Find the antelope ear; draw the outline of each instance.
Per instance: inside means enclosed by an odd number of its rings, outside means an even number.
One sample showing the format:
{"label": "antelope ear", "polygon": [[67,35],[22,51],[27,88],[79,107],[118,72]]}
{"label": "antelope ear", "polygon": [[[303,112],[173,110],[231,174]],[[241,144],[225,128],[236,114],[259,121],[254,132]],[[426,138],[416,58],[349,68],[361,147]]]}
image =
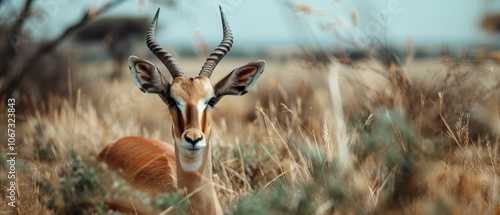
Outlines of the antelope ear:
{"label": "antelope ear", "polygon": [[215,95],[217,100],[226,95],[243,95],[250,91],[256,83],[260,76],[263,72],[265,67],[265,61],[261,60],[257,60],[235,69],[228,75],[217,83],[214,87]]}
{"label": "antelope ear", "polygon": [[146,93],[153,93],[162,95],[166,93],[167,88],[165,83],[169,84],[168,83],[165,78],[160,72],[158,68],[155,65],[148,61],[132,55],[128,59],[128,63],[131,74],[134,82],[138,88],[142,91]]}

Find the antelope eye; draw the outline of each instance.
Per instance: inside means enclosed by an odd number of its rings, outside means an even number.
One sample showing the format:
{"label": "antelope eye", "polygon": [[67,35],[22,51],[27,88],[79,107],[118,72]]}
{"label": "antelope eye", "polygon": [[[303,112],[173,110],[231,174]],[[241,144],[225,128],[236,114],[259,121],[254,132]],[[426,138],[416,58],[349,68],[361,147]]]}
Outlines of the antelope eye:
{"label": "antelope eye", "polygon": [[166,104],[170,107],[174,107],[178,104],[177,103],[172,97],[168,97],[166,100]]}
{"label": "antelope eye", "polygon": [[213,97],[206,103],[211,107],[213,107],[218,103],[219,99],[217,97]]}

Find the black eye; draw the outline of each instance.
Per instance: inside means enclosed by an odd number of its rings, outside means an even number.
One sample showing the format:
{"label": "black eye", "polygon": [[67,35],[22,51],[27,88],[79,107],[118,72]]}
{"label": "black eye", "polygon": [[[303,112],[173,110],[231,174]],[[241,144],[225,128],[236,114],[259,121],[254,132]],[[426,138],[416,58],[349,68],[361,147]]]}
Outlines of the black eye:
{"label": "black eye", "polygon": [[219,99],[220,98],[215,97],[213,97],[208,101],[208,105],[211,107],[213,107],[218,103]]}
{"label": "black eye", "polygon": [[170,107],[174,107],[178,104],[177,103],[172,97],[168,97],[166,100],[166,104]]}

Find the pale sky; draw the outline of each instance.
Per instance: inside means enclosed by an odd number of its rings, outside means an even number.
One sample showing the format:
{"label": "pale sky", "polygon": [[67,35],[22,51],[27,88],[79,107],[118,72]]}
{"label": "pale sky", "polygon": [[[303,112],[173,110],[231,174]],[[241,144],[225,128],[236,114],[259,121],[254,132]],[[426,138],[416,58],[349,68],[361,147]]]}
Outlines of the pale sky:
{"label": "pale sky", "polygon": [[[402,45],[410,38],[416,44],[428,45],[439,44],[477,44],[498,42],[498,37],[486,34],[478,26],[482,15],[488,12],[500,12],[500,0],[379,0],[375,1],[359,0],[317,0],[313,1],[281,0],[212,0],[208,1],[190,0],[177,0],[177,6],[168,8],[153,1],[143,0],[129,0],[105,14],[103,16],[124,15],[153,17],[157,8],[161,6],[158,39],[161,43],[176,44],[189,44],[193,42],[197,31],[210,44],[216,44],[220,41],[222,34],[220,19],[217,5],[222,5],[235,37],[235,43],[251,45],[316,44],[340,44],[349,40],[366,41],[366,36],[381,38],[387,38],[389,43]],[[27,25],[33,33],[35,39],[58,36],[64,26],[77,21],[86,7],[102,4],[103,0],[70,1],[66,0],[47,0],[45,1],[36,1],[36,5],[42,6],[38,20],[29,20]],[[312,13],[294,12],[290,3],[309,5]],[[359,26],[354,26],[351,17],[351,11],[356,11]],[[22,1],[8,0],[15,5]]]}

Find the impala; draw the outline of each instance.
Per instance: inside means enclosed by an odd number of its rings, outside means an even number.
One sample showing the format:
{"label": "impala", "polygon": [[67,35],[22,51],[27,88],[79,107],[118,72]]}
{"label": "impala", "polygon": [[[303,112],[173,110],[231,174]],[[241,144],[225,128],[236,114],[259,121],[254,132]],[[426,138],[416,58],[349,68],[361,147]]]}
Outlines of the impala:
{"label": "impala", "polygon": [[129,66],[134,82],[142,92],[157,94],[167,106],[173,120],[171,132],[175,142],[174,146],[160,141],[141,137],[124,137],[105,147],[98,155],[98,160],[104,161],[111,169],[123,169],[122,177],[138,189],[154,194],[169,192],[179,189],[184,189],[190,201],[188,212],[192,214],[222,214],[222,210],[213,185],[210,136],[211,120],[211,111],[220,99],[226,95],[242,95],[251,90],[264,70],[265,62],[261,60],[251,62],[234,70],[213,86],[210,82],[210,77],[215,67],[230,49],[233,43],[232,33],[221,8],[220,9],[223,31],[223,38],[221,44],[210,54],[197,77],[186,77],[170,53],[161,47],[156,40],[156,31],[159,13],[159,8],[149,28],[146,40],[147,46],[159,59],[169,71],[173,79],[170,84],[153,63],[135,56],[129,56]]}

